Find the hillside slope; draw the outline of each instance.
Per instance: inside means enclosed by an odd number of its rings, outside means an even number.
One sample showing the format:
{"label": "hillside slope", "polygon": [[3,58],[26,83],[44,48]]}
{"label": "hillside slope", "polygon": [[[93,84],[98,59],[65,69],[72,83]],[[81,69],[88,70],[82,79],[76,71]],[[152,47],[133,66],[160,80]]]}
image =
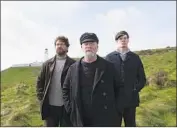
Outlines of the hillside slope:
{"label": "hillside slope", "polygon": [[[42,126],[44,121],[41,121],[39,109],[39,104],[36,98],[36,94],[35,87],[36,79],[39,72],[40,68],[29,67],[23,68],[10,68],[1,72],[1,126]],[[176,126],[176,85],[173,84],[173,86],[165,86],[162,88],[160,88],[156,85],[148,85],[141,91],[140,95],[141,99],[141,103],[137,110],[137,126]],[[168,75],[168,81],[176,81],[176,48],[171,50],[164,49],[156,50],[152,50],[150,55],[148,50],[138,53],[142,59],[145,69],[146,74],[149,79],[155,73],[162,71],[166,72]]]}

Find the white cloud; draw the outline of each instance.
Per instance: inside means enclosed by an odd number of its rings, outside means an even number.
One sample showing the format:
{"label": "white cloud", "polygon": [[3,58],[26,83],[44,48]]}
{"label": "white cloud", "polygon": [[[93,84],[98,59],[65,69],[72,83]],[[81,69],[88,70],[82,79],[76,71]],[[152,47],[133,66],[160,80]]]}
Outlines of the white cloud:
{"label": "white cloud", "polygon": [[106,28],[105,29],[109,28],[107,29],[110,31],[117,32],[119,30],[123,29],[127,29],[131,27],[132,27],[132,25],[140,24],[139,23],[143,20],[139,21],[140,17],[143,18],[142,16],[143,16],[142,12],[141,12],[137,9],[134,7],[129,7],[127,8],[122,8],[118,9],[116,8],[108,11],[102,14],[98,14],[96,18],[97,21],[101,23],[101,25],[108,27]]}
{"label": "white cloud", "polygon": [[[100,49],[103,50],[98,53],[104,52],[104,55],[108,54],[111,51],[115,50],[116,44],[114,39],[117,32],[123,30],[125,30],[130,34],[131,40],[129,41],[134,42],[135,39],[137,45],[137,38],[139,41],[139,36],[136,35],[141,35],[142,31],[141,29],[142,27],[142,22],[144,22],[145,18],[143,15],[143,12],[140,12],[137,8],[133,7],[129,7],[125,8],[121,8],[117,9],[118,8],[113,9],[101,14],[98,14],[96,17],[96,21],[99,25],[99,27],[104,35],[102,35],[104,38],[105,39],[101,42],[105,44],[104,45],[100,45]],[[142,44],[141,41],[139,42],[140,46],[139,44],[140,48]],[[108,40],[111,42],[106,42]],[[131,48],[131,45],[130,46]]]}
{"label": "white cloud", "polygon": [[[155,31],[152,25],[151,27],[153,21],[152,17],[150,17],[144,12],[139,10],[138,8],[131,6],[132,7],[120,8],[116,8],[100,14],[97,14],[96,19],[97,24],[99,25],[100,31],[102,31],[103,36],[105,40],[102,40],[102,44],[104,42],[104,45],[100,45],[102,52],[105,51],[109,51],[107,52],[103,52],[106,54],[105,55],[111,51],[115,50],[116,45],[115,44],[114,38],[117,32],[123,30],[127,31],[129,33],[130,37],[130,41],[129,45],[132,50],[138,50],[151,48],[156,47],[154,48],[161,47],[165,47],[169,44],[164,42],[168,40],[172,41],[169,45],[175,45],[176,39],[175,37],[176,33],[175,31],[169,33],[169,31],[163,31],[159,33],[155,33],[156,29]],[[110,40],[113,42],[106,42],[104,41]],[[112,43],[111,44],[111,45],[108,44]]]}
{"label": "white cloud", "polygon": [[[78,2],[63,2],[65,1],[58,2],[40,1],[35,2],[29,1],[19,2],[21,1],[7,2],[2,1],[1,4],[1,27],[2,25],[1,32],[1,46],[2,50],[1,59],[2,59],[1,64],[1,70],[10,66],[17,63],[27,63],[32,62],[37,60],[39,61],[43,61],[44,55],[44,49],[47,48],[49,49],[49,57],[53,56],[55,52],[54,51],[54,38],[59,35],[63,33],[60,29],[62,26],[62,20],[60,23],[60,17],[64,22],[71,17],[73,13],[75,13],[84,7],[84,3]],[[51,21],[56,21],[58,26],[52,24]],[[71,33],[67,33],[68,36],[73,34]]]}
{"label": "white cloud", "polygon": [[[115,49],[116,43],[115,45],[114,37],[116,33],[121,30],[126,30],[130,35],[130,48],[133,50],[138,50],[148,48],[170,45],[168,42],[176,42],[176,33],[175,29],[172,31],[160,31],[159,33],[155,33],[153,24],[155,17],[151,17],[145,12],[133,6],[130,7],[116,8],[109,10],[104,9],[104,12],[98,14],[91,9],[92,4],[99,4],[100,6],[97,10],[102,9],[101,6],[106,6],[104,5],[109,3],[106,1],[99,2],[91,1],[83,1],[85,2],[77,1],[34,1],[13,1],[2,1],[1,4],[1,64],[1,70],[14,64],[21,63],[27,63],[35,61],[42,61],[44,57],[44,49],[48,47],[49,53],[49,57],[51,57],[55,54],[54,43],[54,39],[59,35],[63,35],[68,37],[71,45],[69,49],[68,55],[72,57],[81,57],[83,54],[79,42],[79,38],[82,33],[86,31],[91,32],[95,32],[98,36],[100,40],[99,49],[98,55],[104,56]],[[169,14],[171,18],[173,14]],[[175,18],[168,20],[175,20]]]}

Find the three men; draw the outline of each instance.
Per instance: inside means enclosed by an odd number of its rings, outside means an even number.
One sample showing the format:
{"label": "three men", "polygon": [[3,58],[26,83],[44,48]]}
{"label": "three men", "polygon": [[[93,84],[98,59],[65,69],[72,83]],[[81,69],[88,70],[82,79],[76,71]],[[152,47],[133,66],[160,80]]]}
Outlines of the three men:
{"label": "three men", "polygon": [[69,48],[69,43],[67,38],[62,36],[58,37],[55,41],[56,52],[56,56],[46,61],[43,65],[39,76],[37,82],[37,96],[41,103],[41,109],[42,119],[46,121],[46,126],[64,126],[87,127],[91,126],[98,127],[105,126],[110,127],[115,126],[120,127],[122,122],[122,118],[124,118],[125,126],[132,127],[136,126],[135,114],[136,116],[136,107],[139,106],[139,93],[146,83],[146,79],[143,66],[140,57],[136,54],[130,51],[128,47],[129,37],[128,33],[126,31],[121,31],[116,35],[115,39],[117,43],[117,50],[111,53],[106,56],[106,60],[97,55],[98,46],[99,40],[95,33],[85,33],[80,37],[80,41],[81,47],[85,55],[80,60],[75,63],[75,61],[67,56],[68,46]]}
{"label": "three men", "polygon": [[65,78],[66,75],[69,68],[75,61],[68,56],[67,55],[69,44],[69,42],[67,38],[63,36],[60,36],[56,38],[55,43],[56,55],[52,58],[43,63],[42,68],[37,80],[37,88],[36,86],[37,92],[37,96],[41,106],[41,115],[43,120],[45,120],[46,126],[49,127],[66,126],[71,126],[69,118],[64,108],[64,105],[62,93],[62,88]]}
{"label": "three men", "polygon": [[122,118],[124,118],[125,126],[131,127],[135,127],[136,125],[135,114],[136,116],[136,107],[139,106],[139,93],[144,86],[146,82],[146,79],[142,62],[141,61],[140,57],[136,54],[130,51],[128,47],[129,37],[128,33],[126,31],[122,31],[118,32],[115,38],[115,39],[117,43],[117,50],[111,53],[106,56],[106,60],[110,61],[111,62],[115,64],[116,70],[119,75],[120,81],[121,81],[121,85],[125,87],[120,90],[120,96],[118,102],[118,103],[123,110],[122,113],[119,113],[119,119],[118,117],[120,123],[122,122]]}
{"label": "three men", "polygon": [[72,65],[70,67],[67,74],[65,81],[63,85],[63,96],[65,107],[67,112],[70,116],[70,119],[74,127],[80,127],[87,126],[85,127],[93,126],[97,127],[98,126],[105,126],[109,127],[114,126],[120,126],[120,123],[118,121],[118,107],[117,101],[119,89],[120,88],[114,66],[113,64],[100,57],[95,53],[97,53],[99,40],[95,33],[84,33],[80,38],[81,47],[85,54],[81,59]]}

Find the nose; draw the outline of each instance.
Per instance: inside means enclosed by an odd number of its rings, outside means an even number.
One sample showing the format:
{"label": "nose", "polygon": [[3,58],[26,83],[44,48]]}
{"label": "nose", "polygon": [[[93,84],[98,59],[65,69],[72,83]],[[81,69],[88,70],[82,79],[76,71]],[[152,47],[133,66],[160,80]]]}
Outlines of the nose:
{"label": "nose", "polygon": [[56,48],[61,49],[62,49],[62,46],[60,45]]}

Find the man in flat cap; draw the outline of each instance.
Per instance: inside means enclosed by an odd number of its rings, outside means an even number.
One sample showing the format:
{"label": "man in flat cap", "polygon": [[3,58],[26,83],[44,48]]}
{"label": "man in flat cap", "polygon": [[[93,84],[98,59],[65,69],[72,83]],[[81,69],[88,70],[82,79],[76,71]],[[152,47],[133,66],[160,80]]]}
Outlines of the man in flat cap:
{"label": "man in flat cap", "polygon": [[74,127],[106,127],[119,126],[118,117],[117,100],[119,89],[119,83],[116,78],[117,78],[115,70],[113,64],[109,62],[97,55],[98,45],[99,41],[97,36],[93,33],[84,33],[80,38],[80,42],[82,50],[86,54],[82,58],[70,67],[67,74],[63,87],[63,95],[64,103],[66,110],[70,116],[71,121]]}
{"label": "man in flat cap", "polygon": [[115,65],[117,73],[119,76],[121,83],[122,86],[124,86],[124,88],[121,88],[120,93],[121,97],[120,95],[118,102],[119,106],[123,110],[122,113],[119,113],[119,120],[118,122],[122,123],[122,118],[124,118],[124,122],[126,127],[135,127],[136,125],[135,117],[136,113],[136,107],[139,106],[139,101],[140,101],[139,97],[139,93],[144,86],[146,82],[146,79],[144,70],[143,65],[139,56],[135,53],[131,52],[129,48],[128,49],[129,38],[129,34],[125,31],[121,31],[119,32],[118,32],[115,38],[117,45],[116,51],[115,51],[111,53],[106,56],[106,60],[110,61],[111,62]]}

